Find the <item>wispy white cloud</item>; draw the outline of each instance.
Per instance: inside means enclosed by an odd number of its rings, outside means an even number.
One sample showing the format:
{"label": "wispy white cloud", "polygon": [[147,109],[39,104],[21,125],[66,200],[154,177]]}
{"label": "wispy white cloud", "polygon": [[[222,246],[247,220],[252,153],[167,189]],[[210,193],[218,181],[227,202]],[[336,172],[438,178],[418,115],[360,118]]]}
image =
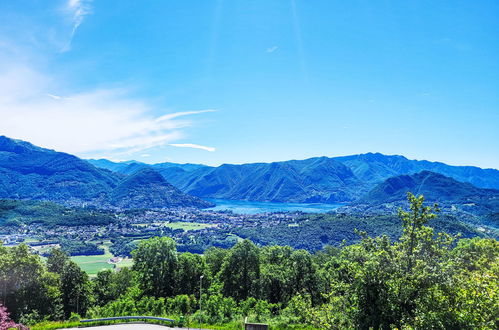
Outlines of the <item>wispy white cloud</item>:
{"label": "wispy white cloud", "polygon": [[62,99],[62,97],[60,96],[55,95],[48,93],[46,95],[53,99],[58,100]]}
{"label": "wispy white cloud", "polygon": [[217,149],[213,147],[211,147],[195,144],[187,143],[185,144],[168,144],[171,146],[185,148],[190,148],[206,150],[206,151],[213,152]]}
{"label": "wispy white cloud", "polygon": [[71,44],[76,33],[78,29],[83,22],[84,18],[92,12],[91,4],[91,0],[68,0],[65,5],[64,10],[70,17],[72,24],[72,28],[71,33],[69,39],[66,43],[61,50],[61,52],[65,52],[71,50]]}
{"label": "wispy white cloud", "polygon": [[201,113],[214,112],[218,110],[211,109],[207,109],[205,110],[189,111],[179,112],[168,114],[162,116],[156,119],[157,122],[159,122],[171,120],[178,117],[189,115],[199,114]]}
{"label": "wispy white cloud", "polygon": [[278,46],[273,46],[266,49],[267,54],[268,53],[272,53],[275,52],[278,48]]}
{"label": "wispy white cloud", "polygon": [[[51,78],[26,67],[0,67],[0,133],[10,137],[26,140],[38,145],[87,157],[99,155],[115,157],[134,154],[152,148],[166,145],[185,138],[184,128],[194,125],[192,121],[181,117],[191,116],[216,111],[207,110],[176,112],[157,115],[160,111],[145,100],[131,97],[126,89],[101,89],[71,94],[63,97],[46,91],[58,89]],[[47,86],[44,90],[41,86]]]}
{"label": "wispy white cloud", "polygon": [[194,125],[192,117],[217,111],[212,109],[181,111],[173,111],[154,104],[147,99],[134,97],[128,89],[107,88],[75,90],[71,85],[71,80],[62,72],[44,67],[41,63],[48,63],[55,50],[59,52],[63,44],[60,40],[65,40],[70,27],[72,27],[71,37],[64,49],[70,50],[71,40],[87,15],[91,12],[90,0],[64,0],[63,17],[64,24],[57,25],[54,41],[47,48],[39,46],[45,44],[43,36],[47,31],[43,25],[29,23],[29,28],[20,23],[14,31],[36,31],[34,42],[25,42],[17,35],[0,34],[0,135],[29,141],[37,145],[89,158],[130,159],[150,154],[154,156],[157,148],[186,139],[186,128]]}
{"label": "wispy white cloud", "polygon": [[70,100],[71,98],[61,96],[48,93],[46,93],[47,96],[55,100]]}

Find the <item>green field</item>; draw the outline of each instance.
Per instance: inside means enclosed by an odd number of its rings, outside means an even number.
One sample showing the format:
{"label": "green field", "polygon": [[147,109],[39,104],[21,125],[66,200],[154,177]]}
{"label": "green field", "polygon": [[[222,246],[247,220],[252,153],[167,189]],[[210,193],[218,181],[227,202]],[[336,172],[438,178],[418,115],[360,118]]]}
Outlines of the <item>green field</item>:
{"label": "green field", "polygon": [[[109,252],[110,241],[106,241],[103,245],[99,245],[105,250],[105,255],[77,256],[71,257],[71,260],[75,261],[84,271],[92,277],[96,275],[100,271],[106,269],[113,269],[114,265],[107,262],[114,256]],[[133,264],[133,260],[130,258],[126,258],[116,265],[120,268],[125,267],[131,267]]]}
{"label": "green field", "polygon": [[[155,225],[166,227],[173,229],[182,229],[186,231],[200,230],[201,229],[212,227],[216,227],[216,224],[199,223],[195,222],[184,222],[178,221],[180,222],[169,222],[171,223],[158,222],[152,223]],[[137,224],[133,224],[133,226],[140,227],[146,227],[150,225],[151,224],[143,223],[135,223]]]}
{"label": "green field", "polygon": [[113,269],[114,265],[108,263],[108,260],[113,256],[107,253],[103,255],[87,256],[75,256],[70,258],[77,263],[85,272],[92,276],[97,274],[100,271],[104,269]]}
{"label": "green field", "polygon": [[109,252],[109,246],[111,243],[107,240],[103,245],[99,245],[105,250],[105,254],[101,255],[81,256],[74,256],[70,258],[79,265],[85,272],[91,276],[96,275],[100,271],[104,269],[113,269],[114,265],[108,263],[109,259],[114,256]]}
{"label": "green field", "polygon": [[198,230],[207,228],[211,227],[215,227],[215,225],[211,224],[202,223],[190,222],[171,222],[164,225],[172,229],[182,229],[186,231]]}
{"label": "green field", "polygon": [[117,264],[117,266],[118,268],[129,267],[133,266],[133,259],[129,258],[124,258],[122,261]]}

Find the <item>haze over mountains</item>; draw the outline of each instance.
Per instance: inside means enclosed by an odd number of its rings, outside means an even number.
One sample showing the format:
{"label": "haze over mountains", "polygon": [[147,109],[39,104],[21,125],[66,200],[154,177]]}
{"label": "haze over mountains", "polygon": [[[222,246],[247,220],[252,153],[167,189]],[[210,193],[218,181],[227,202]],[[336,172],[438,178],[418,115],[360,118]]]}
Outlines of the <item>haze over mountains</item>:
{"label": "haze over mountains", "polygon": [[38,147],[27,142],[0,137],[0,198],[17,199],[46,200],[72,205],[93,205],[103,207],[138,208],[189,207],[207,207],[213,204],[200,199],[207,198],[262,201],[320,203],[352,202],[373,204],[388,203],[405,199],[405,192],[423,193],[430,201],[485,204],[483,208],[492,212],[498,212],[499,171],[494,169],[482,169],[477,167],[453,166],[435,162],[410,160],[402,156],[388,156],[376,153],[331,158],[323,157],[279,162],[236,165],[226,164],[216,167],[194,164],[165,163],[150,165],[133,161],[117,163],[106,160],[82,160],[75,156]]}
{"label": "haze over mountains", "polygon": [[[218,167],[211,167],[202,165],[165,163],[152,165],[135,162],[115,163],[104,160],[89,160],[92,164],[125,174],[132,173],[138,169],[150,167],[155,169],[174,185],[185,192],[199,197],[227,199],[283,202],[351,202],[359,199],[385,180],[397,176],[414,174],[423,171],[429,171],[441,174],[442,183],[447,182],[444,177],[452,178],[457,181],[470,183],[469,187],[490,188],[499,189],[499,171],[494,169],[485,169],[469,166],[452,166],[437,162],[410,160],[402,156],[389,156],[376,153],[329,158],[324,157],[269,163],[260,163],[237,165],[224,164]],[[440,197],[448,198],[444,193]],[[448,191],[455,191],[450,186]]]}

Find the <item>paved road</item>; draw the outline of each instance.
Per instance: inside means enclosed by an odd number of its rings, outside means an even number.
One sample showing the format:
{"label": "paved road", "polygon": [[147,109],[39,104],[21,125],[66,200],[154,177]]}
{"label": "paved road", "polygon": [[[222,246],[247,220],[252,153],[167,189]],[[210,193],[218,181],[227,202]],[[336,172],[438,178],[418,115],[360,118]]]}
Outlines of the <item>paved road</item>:
{"label": "paved road", "polygon": [[[80,328],[82,329],[89,330],[140,330],[144,329],[145,330],[184,330],[188,329],[195,330],[202,330],[204,329],[186,328],[173,328],[165,326],[149,324],[134,323],[122,324],[91,327]],[[74,328],[70,330],[74,330]]]}

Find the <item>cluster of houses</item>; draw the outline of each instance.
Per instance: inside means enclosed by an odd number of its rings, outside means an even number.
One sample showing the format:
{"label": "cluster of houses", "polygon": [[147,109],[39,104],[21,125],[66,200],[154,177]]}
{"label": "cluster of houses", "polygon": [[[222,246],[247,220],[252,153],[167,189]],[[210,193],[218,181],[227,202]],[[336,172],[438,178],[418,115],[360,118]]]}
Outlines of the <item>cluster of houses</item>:
{"label": "cluster of houses", "polygon": [[26,242],[36,250],[56,243],[62,239],[77,239],[82,241],[101,240],[117,237],[151,236],[163,233],[185,242],[193,233],[178,229],[168,229],[168,223],[175,222],[205,223],[210,224],[210,228],[203,228],[196,231],[196,236],[214,236],[219,232],[228,233],[233,229],[244,227],[264,227],[275,226],[283,223],[292,223],[302,214],[298,212],[294,213],[282,212],[255,214],[238,214],[228,211],[221,211],[190,209],[147,210],[117,214],[117,221],[107,225],[69,226],[47,226],[36,223],[31,225],[13,226],[4,227],[0,229],[0,240],[5,245],[16,245],[22,242]]}

